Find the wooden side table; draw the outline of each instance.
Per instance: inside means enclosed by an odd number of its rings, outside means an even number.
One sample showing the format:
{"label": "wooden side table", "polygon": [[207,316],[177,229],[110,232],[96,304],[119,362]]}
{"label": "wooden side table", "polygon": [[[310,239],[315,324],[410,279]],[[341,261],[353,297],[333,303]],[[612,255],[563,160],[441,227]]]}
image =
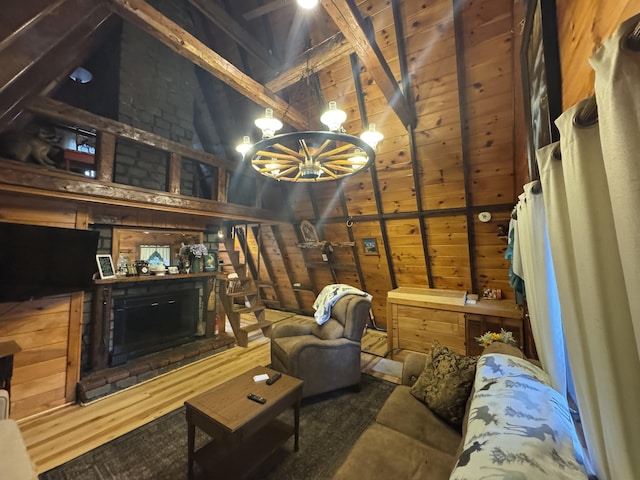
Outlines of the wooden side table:
{"label": "wooden side table", "polygon": [[[186,419],[188,428],[188,478],[193,479],[193,462],[199,463],[209,475],[224,479],[242,478],[274,452],[293,435],[294,437],[294,450],[299,451],[299,420],[303,381],[285,374],[274,384],[268,386],[264,381],[255,383],[253,379],[254,375],[262,374],[273,375],[275,371],[265,367],[256,367],[224,383],[185,402]],[[196,427],[208,434],[213,439],[206,445],[195,451],[195,431]],[[291,406],[294,410],[294,425],[289,425],[275,417]],[[267,399],[265,404],[256,403],[246,397],[250,392]]]}

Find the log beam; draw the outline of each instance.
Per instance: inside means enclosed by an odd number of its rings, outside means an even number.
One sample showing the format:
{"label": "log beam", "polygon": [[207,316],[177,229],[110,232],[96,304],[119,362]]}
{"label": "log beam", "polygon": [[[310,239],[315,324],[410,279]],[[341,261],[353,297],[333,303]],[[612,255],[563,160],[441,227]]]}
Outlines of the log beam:
{"label": "log beam", "polygon": [[327,67],[338,61],[342,56],[353,52],[353,48],[342,33],[338,33],[304,52],[290,63],[284,65],[276,75],[270,80],[265,83],[266,88],[274,92],[278,92],[302,79]]}
{"label": "log beam", "polygon": [[260,61],[264,63],[272,69],[278,69],[281,63],[257,40],[249,33],[221,6],[214,2],[206,0],[189,0],[189,3],[204,15],[209,20],[247,52]]}
{"label": "log beam", "polygon": [[184,196],[114,183],[100,182],[75,174],[20,163],[20,162],[0,160],[2,164],[0,171],[0,192],[33,195],[39,197],[66,200],[89,204],[100,204],[112,206],[129,207],[153,211],[187,214],[194,216],[217,217],[241,221],[269,223],[281,223],[291,221],[278,212],[211,200]]}
{"label": "log beam", "polygon": [[379,48],[366,33],[362,17],[354,11],[347,0],[320,0],[320,2],[344,36],[351,44],[355,52],[382,92],[388,103],[401,121],[404,126],[415,126],[417,122],[415,117],[410,108],[407,100],[401,91],[390,69]]}
{"label": "log beam", "polygon": [[213,154],[194,150],[183,144],[167,139],[162,136],[113,120],[93,114],[89,112],[46,97],[38,97],[28,105],[28,110],[36,114],[42,115],[55,120],[66,122],[71,119],[85,127],[90,127],[102,132],[111,134],[117,137],[144,144],[150,147],[173,152],[204,163],[224,168],[233,171],[237,169],[237,163],[224,159]]}

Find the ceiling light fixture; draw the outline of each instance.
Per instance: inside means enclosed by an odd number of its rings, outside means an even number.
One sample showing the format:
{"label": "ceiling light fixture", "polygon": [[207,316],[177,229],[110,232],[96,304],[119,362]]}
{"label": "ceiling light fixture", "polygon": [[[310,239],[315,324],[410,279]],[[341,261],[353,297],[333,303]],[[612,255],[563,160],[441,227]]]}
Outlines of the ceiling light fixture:
{"label": "ceiling light fixture", "polygon": [[297,0],[298,5],[303,8],[306,9],[310,9],[314,8],[317,4],[319,0]]}
{"label": "ceiling light fixture", "polygon": [[69,76],[70,79],[77,83],[84,84],[88,83],[92,80],[93,76],[91,72],[86,69],[82,67],[77,67]]}
{"label": "ceiling light fixture", "polygon": [[321,122],[328,126],[329,131],[304,131],[274,135],[282,126],[281,122],[273,117],[273,110],[267,109],[263,118],[258,119],[255,123],[262,131],[262,140],[251,146],[249,137],[245,136],[242,143],[236,147],[237,151],[243,154],[243,158],[250,161],[253,168],[262,175],[279,181],[300,182],[313,182],[337,180],[367,169],[375,159],[375,148],[384,135],[375,130],[375,124],[370,124],[368,131],[364,132],[360,138],[346,133],[342,125],[346,118],[346,113],[338,109],[336,103],[331,101],[328,109],[321,117]]}

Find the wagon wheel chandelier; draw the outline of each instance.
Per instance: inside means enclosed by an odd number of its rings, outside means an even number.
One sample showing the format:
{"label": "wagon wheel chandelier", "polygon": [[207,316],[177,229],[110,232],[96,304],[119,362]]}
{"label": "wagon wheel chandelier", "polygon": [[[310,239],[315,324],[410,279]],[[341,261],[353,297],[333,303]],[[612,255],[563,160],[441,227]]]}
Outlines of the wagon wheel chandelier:
{"label": "wagon wheel chandelier", "polygon": [[263,136],[261,141],[251,145],[251,137],[245,136],[242,143],[236,148],[258,173],[275,180],[294,182],[316,182],[337,180],[367,169],[375,159],[375,149],[377,144],[384,136],[376,131],[374,123],[369,124],[369,129],[362,134],[360,138],[345,133],[342,123],[346,120],[346,114],[336,108],[336,102],[329,102],[329,108],[322,116],[320,120],[328,127],[329,131],[301,131],[276,135],[277,131],[282,128],[282,123],[273,117],[272,109],[266,108],[265,117],[257,119],[255,123],[262,131]]}

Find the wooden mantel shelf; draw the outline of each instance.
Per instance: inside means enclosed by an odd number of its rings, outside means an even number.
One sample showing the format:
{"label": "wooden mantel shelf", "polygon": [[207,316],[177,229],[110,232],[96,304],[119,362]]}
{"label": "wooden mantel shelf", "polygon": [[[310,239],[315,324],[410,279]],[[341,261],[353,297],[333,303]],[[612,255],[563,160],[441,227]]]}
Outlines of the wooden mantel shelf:
{"label": "wooden mantel shelf", "polygon": [[157,281],[181,279],[196,279],[210,277],[224,277],[225,274],[218,272],[204,272],[200,273],[178,274],[152,275],[145,275],[122,277],[103,279],[98,279],[94,280],[94,285],[100,285],[122,283],[129,283],[153,281]]}

